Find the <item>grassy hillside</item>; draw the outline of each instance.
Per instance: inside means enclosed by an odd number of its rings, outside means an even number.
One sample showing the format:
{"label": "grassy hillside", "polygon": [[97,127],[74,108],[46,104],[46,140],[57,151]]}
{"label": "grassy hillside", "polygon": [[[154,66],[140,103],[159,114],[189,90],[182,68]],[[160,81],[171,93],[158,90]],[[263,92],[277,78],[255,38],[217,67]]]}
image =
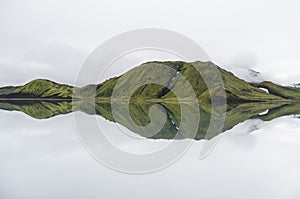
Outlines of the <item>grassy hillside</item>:
{"label": "grassy hillside", "polygon": [[73,91],[73,87],[66,85],[55,83],[49,80],[39,79],[30,82],[22,86],[16,87],[10,87],[0,88],[0,97],[13,98],[56,98],[67,99],[67,98],[71,99],[72,97]]}
{"label": "grassy hillside", "polygon": [[[196,62],[192,63],[180,62],[149,62],[136,67],[121,76],[110,79],[98,86],[96,94],[97,98],[106,97],[110,97],[115,86],[118,82],[118,88],[115,92],[115,97],[120,98],[127,98],[129,97],[139,99],[152,99],[169,100],[173,100],[176,98],[173,92],[169,89],[160,85],[151,83],[146,84],[136,89],[133,95],[129,96],[128,89],[142,82],[152,81],[156,82],[160,82],[160,84],[167,85],[171,88],[179,88],[180,94],[183,98],[188,99],[191,97],[187,91],[187,83],[191,84],[196,96],[199,100],[209,102],[211,98],[211,95],[218,96],[220,95],[221,84],[218,81],[215,69],[219,71],[224,84],[227,102],[238,103],[242,102],[259,101],[263,102],[270,101],[280,101],[285,100],[280,96],[270,94],[238,78],[231,73],[217,66],[210,62]],[[209,81],[213,85],[211,90],[208,90],[206,83],[198,71],[201,71],[202,75],[208,77]],[[165,71],[161,70],[160,65],[164,65],[169,67],[169,70]],[[188,81],[181,81],[180,75],[186,79]]]}
{"label": "grassy hillside", "polygon": [[279,96],[286,99],[295,100],[299,100],[300,98],[300,89],[298,88],[291,88],[278,85],[268,81],[266,81],[261,83],[257,86],[263,88],[268,89],[271,94]]}
{"label": "grassy hillside", "polygon": [[53,81],[38,79],[40,80],[35,80],[23,86],[16,89],[13,93],[18,94],[27,94],[31,96],[40,97],[49,97],[72,98],[72,94],[73,92],[72,87],[65,85],[52,82]]}
{"label": "grassy hillside", "polygon": [[[261,90],[238,78],[231,73],[221,68],[210,62],[202,62],[186,63],[182,62],[182,65],[179,69],[180,72],[188,81],[193,88],[198,99],[205,101],[209,101],[212,95],[217,96],[221,96],[220,91],[222,88],[222,84],[218,81],[218,77],[215,70],[216,68],[219,72],[223,81],[226,94],[227,102],[237,102],[239,103],[243,101],[245,102],[254,101],[275,101],[282,100],[282,98],[265,92]],[[203,78],[198,71],[201,71],[202,75],[206,76],[212,86],[211,90],[208,90],[206,83]],[[184,84],[184,82],[180,81],[176,78],[172,83],[172,86],[178,86],[178,84]],[[165,99],[174,97],[173,93],[167,93],[162,97]],[[184,85],[179,85],[179,87],[183,87],[182,92],[185,92]]]}
{"label": "grassy hillside", "polygon": [[14,92],[14,89],[15,91],[17,87],[2,87],[4,88],[0,88],[0,96],[3,96],[8,95]]}
{"label": "grassy hillside", "polygon": [[[136,67],[120,76],[109,79],[99,84],[93,84],[78,88],[41,79],[34,80],[22,86],[0,88],[0,109],[11,111],[19,111],[37,119],[44,119],[77,111],[93,115],[98,115],[112,122],[117,122],[132,131],[144,137],[155,139],[174,139],[175,134],[177,139],[211,139],[218,134],[206,136],[212,116],[211,109],[211,96],[220,98],[224,84],[226,102],[226,114],[225,123],[220,132],[223,132],[248,119],[257,118],[264,120],[269,120],[287,115],[300,114],[300,109],[297,103],[300,98],[300,89],[283,87],[267,81],[257,85],[252,85],[210,62],[196,62],[192,63],[180,62],[149,62]],[[192,99],[199,101],[200,119],[196,136],[192,132],[193,126],[183,126],[178,135],[178,129],[182,119],[189,122],[195,119],[193,112],[194,107],[190,104]],[[158,126],[164,112],[167,117],[162,129],[154,135],[150,134],[148,130],[135,127],[137,126],[146,126],[152,122],[155,122],[154,129]],[[126,104],[120,102],[112,115],[112,93],[116,99],[130,99],[130,117],[126,115],[127,109]],[[172,90],[176,88],[182,99],[188,99],[181,107]],[[149,110],[153,105],[160,105],[155,108],[156,121],[150,121]],[[192,98],[188,91],[188,85],[192,86],[196,99]],[[187,110],[188,114],[181,118],[181,110]],[[213,131],[220,133],[217,126],[212,126]],[[222,82],[218,81],[216,70],[219,72]],[[209,90],[204,79],[208,80],[211,86]],[[266,110],[270,110],[266,115],[259,115]],[[268,88],[268,93],[258,88]],[[161,65],[168,67],[161,71]],[[132,95],[127,92],[134,88]],[[169,88],[160,85],[167,85]],[[185,80],[181,81],[182,76]]]}
{"label": "grassy hillside", "polygon": [[[16,87],[8,87],[0,88],[0,98],[43,98],[70,99],[74,98],[78,99],[93,100],[96,96],[96,101],[110,100],[113,92],[115,98],[128,98],[144,100],[154,100],[158,102],[177,100],[174,94],[169,88],[177,90],[182,99],[191,99],[191,95],[187,91],[190,84],[198,100],[205,103],[209,103],[212,96],[221,97],[222,83],[224,84],[227,103],[264,102],[273,102],[300,99],[300,91],[297,89],[288,88],[276,85],[270,82],[264,82],[259,86],[270,89],[270,94],[240,79],[229,72],[217,66],[210,62],[195,62],[191,63],[176,61],[178,62],[149,62],[136,67],[122,75],[118,77],[115,77],[97,85],[88,85],[82,88],[76,88],[67,85],[55,83],[51,81],[42,79],[34,80],[22,86]],[[209,90],[203,77],[207,78],[212,86]],[[216,70],[220,73],[223,82],[218,81]],[[161,65],[167,66],[166,70],[161,71]],[[136,86],[132,95],[128,91]],[[118,89],[115,88],[118,83]],[[158,84],[152,83],[153,82],[158,82]],[[162,85],[167,85],[167,87],[161,86]],[[198,71],[202,71],[200,75]],[[184,78],[183,82],[180,78]],[[139,84],[142,82],[146,84]]]}

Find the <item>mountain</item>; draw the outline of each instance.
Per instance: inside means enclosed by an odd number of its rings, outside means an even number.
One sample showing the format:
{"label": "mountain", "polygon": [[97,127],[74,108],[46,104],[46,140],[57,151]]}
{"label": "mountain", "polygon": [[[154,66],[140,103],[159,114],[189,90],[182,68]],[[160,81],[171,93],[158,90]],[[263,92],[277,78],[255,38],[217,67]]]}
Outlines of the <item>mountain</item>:
{"label": "mountain", "polygon": [[[300,99],[300,89],[294,88],[289,88],[277,85],[270,82],[264,82],[257,85],[253,85],[235,76],[231,73],[217,66],[211,62],[195,62],[191,63],[176,61],[174,62],[149,62],[136,67],[120,76],[112,78],[104,82],[97,85],[88,85],[82,88],[78,88],[41,79],[34,80],[22,86],[14,87],[8,87],[0,88],[0,100],[16,99],[21,100],[31,99],[42,100],[70,100],[75,99],[79,100],[84,99],[93,99],[90,97],[95,97],[97,101],[111,100],[112,95],[114,91],[114,98],[129,98],[135,100],[177,101],[177,99],[174,93],[169,89],[176,88],[179,92],[181,97],[188,100],[191,99],[191,95],[187,92],[187,82],[190,84],[198,100],[204,103],[210,103],[211,96],[222,97],[222,85],[218,80],[215,70],[218,70],[223,81],[227,103],[265,102],[277,102],[297,100]],[[142,81],[147,83],[140,86],[131,94],[127,93],[129,88],[140,84]],[[203,76],[208,79],[211,86],[209,90]],[[152,81],[160,83],[169,87],[167,88],[158,84],[151,83]],[[267,88],[270,93],[266,92],[258,88]],[[161,70],[161,65],[167,66],[166,70]],[[118,89],[114,88],[118,83]],[[185,77],[183,82],[181,77]],[[201,71],[201,76],[198,71]]]}
{"label": "mountain", "polygon": [[38,79],[32,81],[28,83],[23,86],[13,87],[8,87],[0,88],[0,97],[3,98],[46,98],[53,99],[51,98],[60,99],[72,99],[73,89],[73,87],[67,85],[55,83],[49,80]]}
{"label": "mountain", "polygon": [[259,84],[258,83],[258,87],[259,87],[263,88],[268,89],[269,92],[274,95],[279,96],[283,98],[292,100],[296,100],[300,99],[300,89],[298,88],[294,88],[281,86],[268,81],[266,81]]}
{"label": "mountain", "polygon": [[[259,119],[266,121],[286,115],[300,114],[299,102],[300,98],[300,89],[280,86],[271,82],[249,83],[210,62],[198,62],[188,63],[187,62],[149,62],[136,67],[120,76],[109,79],[99,84],[91,84],[81,88],[56,83],[49,80],[34,80],[22,86],[0,88],[0,109],[10,111],[19,111],[37,119],[45,119],[60,115],[66,114],[76,111],[80,111],[92,115],[98,115],[112,122],[116,122],[139,135],[151,139],[177,139],[210,139],[244,121],[250,119]],[[181,120],[188,121],[194,121],[196,116],[193,112],[195,105],[193,100],[197,100],[200,113],[200,118],[196,134],[192,133],[193,126],[180,126]],[[213,114],[212,109],[220,109],[225,108],[226,112],[225,123],[221,130],[211,122],[212,118],[220,120],[218,110]],[[166,114],[166,120],[160,130],[153,136],[150,131],[138,127],[154,123],[153,129],[159,126],[162,114]],[[213,96],[219,99],[223,97],[222,93],[223,85],[227,103],[212,107],[210,102]],[[188,84],[192,87],[196,99],[192,98],[188,91]],[[157,121],[150,121],[150,110],[155,113]],[[209,126],[217,134],[207,136]],[[130,99],[129,107],[122,99]],[[182,115],[182,110],[186,110],[188,114]],[[174,89],[180,97],[174,95]],[[117,107],[113,104],[118,100]],[[129,109],[130,116],[126,115]],[[209,90],[206,80],[210,85]],[[259,88],[267,89],[267,92]],[[114,113],[111,109],[114,105]],[[222,79],[220,83],[218,76]],[[162,65],[166,67],[162,70]]]}
{"label": "mountain", "polygon": [[[129,71],[123,75],[109,80],[101,84],[100,87],[101,92],[97,91],[96,97],[103,97],[104,92],[105,90],[105,97],[112,95],[112,91],[117,82],[119,86],[114,96],[118,98],[128,98],[128,97],[139,99],[152,99],[171,100],[176,98],[173,92],[166,88],[157,84],[147,84],[140,87],[130,96],[128,96],[127,89],[132,85],[137,85],[141,82],[145,81],[145,77],[150,77],[154,80],[170,87],[173,88],[179,88],[181,96],[186,99],[190,99],[186,82],[181,80],[180,78],[184,77],[192,87],[197,98],[202,101],[207,102],[211,99],[211,95],[217,96],[221,96],[221,92],[222,86],[218,80],[218,76],[216,75],[215,68],[219,71],[224,84],[227,102],[233,102],[268,101],[279,101],[284,100],[282,97],[270,94],[238,78],[231,73],[221,68],[210,62],[195,62],[191,63],[181,62],[148,62]],[[209,80],[212,86],[209,90],[203,76],[206,76]],[[161,70],[160,65],[164,65],[169,67],[168,71],[163,73]],[[181,73],[181,77],[177,75]],[[202,75],[201,74],[197,71],[201,71]]]}

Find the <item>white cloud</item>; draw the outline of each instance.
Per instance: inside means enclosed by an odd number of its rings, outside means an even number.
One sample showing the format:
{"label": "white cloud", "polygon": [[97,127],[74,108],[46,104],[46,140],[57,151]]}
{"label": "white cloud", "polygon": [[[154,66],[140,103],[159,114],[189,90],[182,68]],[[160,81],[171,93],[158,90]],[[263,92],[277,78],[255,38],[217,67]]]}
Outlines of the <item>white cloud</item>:
{"label": "white cloud", "polygon": [[0,14],[0,46],[1,60],[10,59],[11,65],[1,65],[1,85],[23,83],[29,79],[44,77],[67,83],[72,83],[81,64],[91,51],[104,41],[116,34],[134,29],[146,27],[154,27],[170,29],[186,35],[202,45],[214,62],[233,71],[238,71],[237,67],[253,68],[261,72],[267,78],[276,82],[286,84],[295,82],[299,77],[298,69],[300,53],[299,47],[300,42],[299,11],[298,13],[299,2],[295,0],[289,0],[283,3],[279,1],[242,1],[232,0],[224,2],[220,0],[206,1],[160,1],[156,0],[147,2],[131,0],[127,1],[106,0],[100,1],[93,0],[85,1],[40,1],[36,0],[16,1],[7,1],[1,1]]}

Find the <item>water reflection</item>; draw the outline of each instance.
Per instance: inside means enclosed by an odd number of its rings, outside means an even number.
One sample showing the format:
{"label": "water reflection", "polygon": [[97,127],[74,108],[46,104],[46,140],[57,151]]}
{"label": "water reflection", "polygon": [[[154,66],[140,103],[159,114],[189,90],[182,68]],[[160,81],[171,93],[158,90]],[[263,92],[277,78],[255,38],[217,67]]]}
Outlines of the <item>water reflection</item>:
{"label": "water reflection", "polygon": [[[192,120],[195,116],[192,114],[185,115],[181,118],[181,109],[184,109],[192,113],[193,105],[189,103],[184,103],[180,106],[177,102],[160,103],[148,102],[133,102],[129,104],[130,118],[124,116],[128,108],[125,103],[118,103],[118,107],[115,111],[113,116],[111,102],[98,102],[94,103],[78,101],[77,102],[67,101],[2,101],[0,104],[0,109],[10,111],[19,111],[24,113],[35,119],[44,119],[51,118],[56,116],[70,113],[74,111],[79,111],[91,115],[98,115],[112,122],[115,122],[114,115],[118,115],[118,123],[133,132],[143,137],[151,139],[186,139],[186,138],[198,140],[205,139],[211,139],[220,133],[231,129],[238,124],[251,119],[259,119],[263,121],[269,121],[283,116],[294,115],[296,116],[300,114],[300,104],[261,103],[253,103],[231,104],[226,104],[226,116],[224,125],[221,131],[216,130],[215,132],[220,132],[215,134],[206,136],[210,124],[214,128],[213,124],[211,124],[212,112],[212,107],[207,104],[203,104],[199,105],[200,115],[200,119],[196,136],[191,133],[190,126],[182,126],[179,132],[181,120]],[[146,126],[151,123],[149,115],[149,110],[154,105],[159,105],[154,114],[161,114],[158,112],[163,112],[166,114],[167,118],[162,128],[155,134],[135,128],[131,122],[131,118],[136,125],[141,126]],[[222,108],[221,107],[214,107],[215,109]],[[218,110],[215,111],[217,114]]]}

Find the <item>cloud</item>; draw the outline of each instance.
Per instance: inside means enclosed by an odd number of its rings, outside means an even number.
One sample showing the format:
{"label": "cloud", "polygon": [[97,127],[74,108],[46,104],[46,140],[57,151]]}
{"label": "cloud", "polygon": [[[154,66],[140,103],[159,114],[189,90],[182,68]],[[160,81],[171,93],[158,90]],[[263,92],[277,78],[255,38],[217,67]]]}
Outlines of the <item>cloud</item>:
{"label": "cloud", "polygon": [[[248,69],[260,71],[264,79],[272,80],[278,83],[289,84],[299,79],[299,73],[296,72],[300,63],[299,34],[300,36],[299,22],[298,1],[289,0],[283,5],[278,1],[244,1],[230,0],[225,3],[221,1],[201,1],[197,3],[189,1],[180,2],[166,1],[162,2],[155,0],[147,3],[147,5],[140,1],[130,0],[125,3],[113,0],[96,1],[90,0],[84,3],[80,1],[49,1],[28,0],[24,1],[2,1],[0,9],[0,43],[1,75],[0,84],[20,84],[30,79],[43,77],[67,83],[72,83],[78,72],[82,63],[87,57],[99,44],[113,36],[122,32],[145,27],[160,27],[176,31],[189,37],[202,45],[214,62],[223,67],[229,69],[237,75],[247,78]],[[136,60],[147,60],[147,55],[142,58],[137,56]],[[161,58],[158,56],[150,56],[152,60]],[[165,8],[170,8],[167,13]],[[182,9],[188,6],[188,10]]]}

